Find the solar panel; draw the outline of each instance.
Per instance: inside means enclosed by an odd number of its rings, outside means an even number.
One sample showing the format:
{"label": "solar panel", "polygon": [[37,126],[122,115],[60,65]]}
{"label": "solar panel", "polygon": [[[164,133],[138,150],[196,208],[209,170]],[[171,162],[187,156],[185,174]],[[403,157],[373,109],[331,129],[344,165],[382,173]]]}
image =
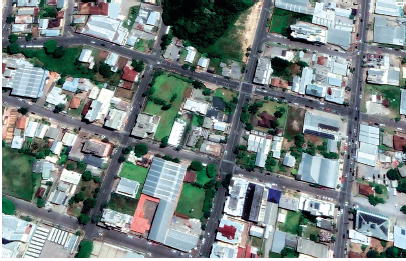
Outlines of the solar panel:
{"label": "solar panel", "polygon": [[306,134],[309,134],[317,136],[324,138],[331,139],[335,139],[334,136],[334,135],[326,133],[316,131],[307,129],[303,132]]}

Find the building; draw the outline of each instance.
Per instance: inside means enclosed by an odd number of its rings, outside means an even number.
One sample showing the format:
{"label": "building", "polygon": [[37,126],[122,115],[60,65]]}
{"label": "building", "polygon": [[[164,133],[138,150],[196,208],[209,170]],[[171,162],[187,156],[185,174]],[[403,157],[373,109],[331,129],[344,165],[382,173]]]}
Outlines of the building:
{"label": "building", "polygon": [[327,92],[327,87],[325,86],[312,84],[308,84],[306,90],[306,94],[309,95],[321,98],[325,97]]}
{"label": "building", "polygon": [[126,118],[126,112],[124,111],[119,110],[115,109],[110,109],[105,121],[104,126],[109,128],[111,129],[120,130],[125,118]]}
{"label": "building", "polygon": [[406,113],[406,90],[402,89],[401,90],[401,94],[400,109],[400,114],[405,115]]}
{"label": "building", "polygon": [[201,57],[200,59],[199,57],[198,66],[199,66],[204,69],[206,69],[209,65],[210,59],[208,58]]}
{"label": "building", "polygon": [[373,145],[368,143],[360,142],[360,146],[358,150],[357,151],[357,162],[367,165],[373,166],[373,168],[376,164],[376,161],[378,153],[378,147],[377,145]]}
{"label": "building", "polygon": [[312,257],[321,258],[327,258],[331,257],[332,254],[329,249],[326,245],[314,242],[313,241],[301,238],[298,238],[298,243],[296,251],[302,254],[304,254]]}
{"label": "building", "polygon": [[274,232],[274,236],[273,238],[271,251],[274,253],[276,253],[280,254],[281,252],[285,247],[285,243],[286,233],[278,230],[275,230]]}
{"label": "building", "polygon": [[351,243],[361,244],[369,246],[371,242],[371,238],[370,237],[356,231],[352,229],[349,231],[348,237],[350,238]]}
{"label": "building", "polygon": [[68,146],[73,146],[73,145],[75,142],[77,138],[77,135],[76,135],[72,133],[66,132],[64,136],[63,137],[62,141],[63,145]]}
{"label": "building", "polygon": [[215,242],[213,245],[210,256],[210,258],[237,258],[238,248],[239,247],[228,244],[220,242]]}
{"label": "building", "polygon": [[345,89],[343,88],[328,87],[327,90],[325,97],[326,101],[334,102],[335,103],[339,104],[343,104],[344,102]]}
{"label": "building", "polygon": [[187,169],[185,166],[155,157],[153,160],[143,187],[142,194],[143,194],[159,199],[159,204],[155,214],[154,220],[150,229],[148,239],[182,251],[189,251],[195,247],[196,247],[198,240],[198,235],[188,234],[177,229],[171,223],[181,189],[183,180]]}
{"label": "building", "polygon": [[83,162],[89,165],[99,168],[103,168],[104,164],[105,164],[105,160],[102,158],[96,157],[90,154],[86,154],[83,158]]}
{"label": "building", "polygon": [[275,0],[275,6],[278,8],[284,9],[290,11],[300,13],[313,15],[314,11],[314,7],[310,6],[309,0]]}
{"label": "building", "polygon": [[338,147],[337,149],[338,144],[337,140],[333,140],[329,139],[327,141],[327,151],[329,152],[338,153]]}
{"label": "building", "polygon": [[396,21],[390,20],[383,16],[375,16],[374,28],[373,41],[377,43],[395,45],[401,46],[405,45],[405,37],[406,33],[405,26],[405,19],[400,18]]}
{"label": "building", "polygon": [[245,199],[245,195],[248,187],[248,181],[244,179],[236,178],[232,178],[229,188],[230,194],[227,198],[225,203],[224,212],[229,215],[232,216],[241,217],[243,212],[243,207]]}
{"label": "building", "polygon": [[335,205],[333,203],[316,199],[312,198],[310,198],[306,195],[304,195],[300,197],[299,205],[299,209],[310,213],[314,216],[321,216],[333,218],[334,216],[335,209]]}
{"label": "building", "polygon": [[295,211],[299,210],[299,199],[294,197],[290,197],[285,195],[281,195],[281,197],[279,201],[279,207],[285,209],[292,210],[290,211]]}
{"label": "building", "polygon": [[25,132],[25,136],[28,137],[33,138],[35,135],[35,133],[39,125],[39,123],[38,122],[30,121],[27,128],[26,128]]}
{"label": "building", "polygon": [[73,97],[69,105],[69,108],[72,109],[78,109],[81,103],[81,99],[78,97]]}
{"label": "building", "polygon": [[296,77],[296,83],[298,84],[293,84],[292,86],[292,90],[293,92],[297,92],[302,95],[305,94],[306,88],[312,82],[313,78],[313,69],[308,67],[304,67],[302,71],[302,77],[300,78]]}
{"label": "building", "polygon": [[218,157],[220,157],[222,149],[222,145],[217,143],[205,140],[202,144],[200,148],[200,152],[212,155]]}
{"label": "building", "polygon": [[374,195],[375,193],[375,192],[369,185],[363,184],[359,184],[359,188],[358,193],[367,197],[371,196],[369,195]]}
{"label": "building", "polygon": [[52,172],[55,168],[53,163],[46,161],[42,159],[43,160],[39,160],[33,163],[33,167],[32,172],[37,173],[42,173],[42,179],[47,180],[51,178]]}
{"label": "building", "polygon": [[311,183],[315,183],[325,187],[331,188],[335,189],[337,184],[339,171],[339,165],[338,160],[334,160],[325,158],[319,155],[313,156],[309,154],[303,153],[302,156],[302,161],[299,166],[298,174],[296,176],[297,179]]}
{"label": "building", "polygon": [[394,226],[394,246],[401,249],[406,250],[406,228],[398,226]]}
{"label": "building", "polygon": [[[128,34],[128,29],[121,27],[121,21],[112,19],[108,17],[101,15],[91,15],[88,21],[85,26],[81,32],[83,34],[85,34],[120,45],[124,45],[126,41]],[[108,5],[107,3],[104,4]]]}
{"label": "building", "polygon": [[16,258],[21,251],[21,247],[23,247],[23,244],[29,244],[37,226],[34,224],[20,219],[14,216],[2,214],[2,258]]}
{"label": "building", "polygon": [[326,230],[331,231],[332,231],[334,227],[333,224],[332,220],[330,219],[326,219],[319,217],[315,218],[317,219],[317,227],[319,227]]}
{"label": "building", "polygon": [[329,28],[327,34],[327,42],[334,45],[338,46],[345,50],[349,49],[351,45],[352,39],[352,26],[348,28],[351,30],[349,30],[344,27],[343,29],[339,28]]}
{"label": "building", "polygon": [[46,81],[48,79],[49,73],[48,71],[38,67],[34,67],[32,64],[27,61],[21,59],[17,60],[7,59],[2,60],[6,64],[6,68],[3,74],[7,74],[11,76],[7,78],[7,82],[3,77],[3,88],[11,88],[11,95],[32,98],[40,98],[43,93],[43,88]]}
{"label": "building", "polygon": [[199,101],[191,99],[187,99],[183,107],[183,109],[188,111],[195,112],[202,115],[206,115],[207,111],[209,107],[209,104]]}
{"label": "building", "polygon": [[122,79],[124,80],[132,83],[138,81],[139,77],[139,73],[136,71],[131,69],[127,66],[125,66],[123,70],[123,72]]}
{"label": "building", "polygon": [[58,141],[54,140],[50,149],[52,153],[56,155],[60,155],[61,152],[63,147],[63,143]]}
{"label": "building", "polygon": [[82,51],[78,59],[78,61],[86,63],[89,63],[91,58],[92,58],[91,53],[92,55],[92,50],[90,49],[82,49]]}
{"label": "building", "polygon": [[42,138],[44,137],[47,130],[48,130],[49,126],[45,124],[41,124],[37,129],[34,135],[36,137],[40,139],[44,139]]}
{"label": "building", "polygon": [[218,229],[217,227],[217,231],[216,239],[223,242],[228,243],[232,245],[237,245],[241,242],[242,236],[243,226],[241,223],[231,220],[226,216],[221,219]]}
{"label": "building", "polygon": [[271,146],[272,156],[273,158],[280,159],[281,152],[283,141],[283,137],[277,136],[273,136],[272,147]]}
{"label": "building", "polygon": [[53,87],[51,91],[48,94],[46,100],[46,102],[53,105],[64,104],[66,103],[66,95],[62,93],[62,89],[58,87]]}
{"label": "building", "polygon": [[303,133],[323,137],[321,138],[333,139],[337,140],[339,135],[339,121],[335,119],[331,118],[328,118],[310,113],[311,112],[306,112],[304,122],[303,129]]}
{"label": "building", "polygon": [[299,21],[295,24],[290,26],[291,31],[291,37],[302,40],[305,40],[312,43],[326,43],[327,37],[327,31],[325,27],[320,26],[305,22]]}
{"label": "building", "polygon": [[169,137],[168,142],[169,145],[177,147],[179,144],[182,138],[184,130],[186,126],[186,122],[182,121],[184,120],[176,119],[178,120],[175,120]]}
{"label": "building", "polygon": [[139,182],[131,180],[125,178],[121,178],[118,185],[116,189],[116,193],[123,195],[128,197],[135,198],[140,185]]}
{"label": "building", "polygon": [[157,128],[159,124],[160,118],[159,116],[147,114],[145,113],[140,113],[137,118],[137,120],[136,124],[132,130],[131,135],[140,138],[144,138],[148,137],[153,138],[155,134]]}
{"label": "building", "polygon": [[110,107],[111,99],[112,99],[114,95],[114,91],[113,91],[103,88],[100,92],[98,97],[97,100],[92,101],[91,105],[91,109],[88,110],[84,118],[90,122],[92,122],[96,120],[100,120],[104,118],[107,114]]}
{"label": "building", "polygon": [[62,173],[60,177],[60,181],[62,181],[69,184],[78,185],[80,181],[82,174],[72,171],[66,170],[68,169],[63,169]]}
{"label": "building", "polygon": [[193,63],[196,55],[196,49],[194,47],[190,46],[189,46],[186,48],[188,52],[186,57],[185,60],[185,61],[189,63]]}
{"label": "building", "polygon": [[271,149],[272,144],[272,140],[262,136],[250,134],[249,136],[248,143],[248,151],[253,151],[257,153],[257,155],[255,165],[260,167],[264,167],[268,154]]}
{"label": "building", "polygon": [[400,68],[391,67],[389,68],[372,68],[368,69],[368,71],[367,82],[377,84],[381,84],[379,85],[386,84],[395,86],[399,86],[400,72]]}
{"label": "building", "polygon": [[371,126],[364,124],[360,124],[359,137],[359,141],[361,142],[370,144],[375,145],[379,145],[380,143],[380,132],[378,127]]}
{"label": "building", "polygon": [[269,85],[271,80],[271,77],[273,70],[271,66],[271,62],[269,59],[265,58],[259,58],[253,82],[256,83],[264,85]]}
{"label": "building", "polygon": [[124,233],[128,233],[130,229],[130,227],[132,220],[132,216],[125,214],[109,209],[103,209],[102,218],[101,216],[100,222],[104,224],[105,226],[110,228],[114,230],[117,230]]}
{"label": "building", "polygon": [[94,139],[90,139],[85,142],[83,147],[82,150],[83,152],[92,154],[99,157],[108,157],[110,154],[112,149],[112,145],[109,143],[105,143],[101,141]]}
{"label": "building", "polygon": [[154,215],[158,206],[160,200],[156,198],[151,197],[144,194],[141,194],[134,215],[132,219],[130,230],[136,233],[140,234],[145,235],[146,232],[150,230]]}
{"label": "building", "polygon": [[378,214],[358,209],[356,216],[356,230],[364,235],[377,238],[381,240],[388,241],[389,239],[390,220],[385,216]]}
{"label": "building", "polygon": [[377,0],[375,4],[375,13],[387,16],[399,17],[403,16],[403,10],[404,2],[400,1],[392,0]]}
{"label": "building", "polygon": [[262,198],[264,193],[268,193],[268,192],[263,186],[253,183],[249,183],[246,191],[242,214],[241,218],[248,221],[254,222],[258,222],[258,218],[262,203]]}

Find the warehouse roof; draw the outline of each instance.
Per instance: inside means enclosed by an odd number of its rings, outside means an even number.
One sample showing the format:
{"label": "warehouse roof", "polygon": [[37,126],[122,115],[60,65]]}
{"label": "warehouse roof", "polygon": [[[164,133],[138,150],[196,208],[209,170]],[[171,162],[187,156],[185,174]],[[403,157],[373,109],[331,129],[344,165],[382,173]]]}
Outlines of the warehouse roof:
{"label": "warehouse roof", "polygon": [[380,144],[379,135],[380,137],[380,132],[378,127],[371,126],[364,124],[360,124],[359,137],[359,141],[375,145],[379,145]]}
{"label": "warehouse roof", "polygon": [[302,161],[299,166],[298,176],[301,180],[312,183],[316,183],[323,186],[331,188],[335,188],[337,184],[338,174],[338,161],[324,158],[318,155],[314,156],[304,153],[302,155]]}

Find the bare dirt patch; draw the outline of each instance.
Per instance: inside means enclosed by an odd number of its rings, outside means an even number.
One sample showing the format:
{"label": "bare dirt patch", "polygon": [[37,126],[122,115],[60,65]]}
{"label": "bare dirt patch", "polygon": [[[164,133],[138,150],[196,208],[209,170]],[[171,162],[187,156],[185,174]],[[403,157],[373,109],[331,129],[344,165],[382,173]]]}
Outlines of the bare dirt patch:
{"label": "bare dirt patch", "polygon": [[[243,53],[245,53],[247,48],[252,45],[254,40],[257,27],[260,16],[261,10],[263,3],[262,1],[257,2],[254,6],[250,8],[250,12],[247,17],[245,21],[245,29],[242,35],[241,40]],[[247,62],[248,58],[245,56],[243,56],[243,62]]]}
{"label": "bare dirt patch", "polygon": [[98,53],[97,59],[99,60],[97,61],[102,61],[106,59],[108,57],[109,53],[108,51],[100,50]]}
{"label": "bare dirt patch", "polygon": [[322,145],[323,141],[323,139],[317,136],[311,135],[309,135],[305,134],[304,137],[306,142],[312,142],[314,145],[319,146],[317,145]]}
{"label": "bare dirt patch", "polygon": [[124,98],[128,100],[132,100],[133,94],[133,92],[129,90],[127,90],[123,88],[117,87],[119,88],[116,88],[114,96],[120,98]]}

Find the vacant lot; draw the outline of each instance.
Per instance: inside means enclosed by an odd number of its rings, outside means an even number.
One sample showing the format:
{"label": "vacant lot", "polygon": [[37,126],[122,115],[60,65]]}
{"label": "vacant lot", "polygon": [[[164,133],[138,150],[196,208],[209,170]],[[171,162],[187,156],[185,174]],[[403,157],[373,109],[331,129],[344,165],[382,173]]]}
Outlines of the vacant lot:
{"label": "vacant lot", "polygon": [[18,153],[17,151],[7,147],[2,147],[2,187],[3,193],[19,198],[30,201],[34,192],[34,188],[36,185],[36,176],[33,176],[31,171],[34,158],[30,156]]}
{"label": "vacant lot", "polygon": [[287,115],[287,122],[284,134],[285,138],[289,140],[293,140],[296,135],[302,132],[304,120],[304,118],[306,110],[296,107],[289,107],[289,109]]}
{"label": "vacant lot", "polygon": [[278,33],[284,36],[289,36],[289,29],[290,25],[294,24],[298,21],[312,22],[312,15],[308,15],[289,11],[283,9],[275,8],[273,13],[271,25],[270,30],[271,32]]}
{"label": "vacant lot", "polygon": [[383,99],[387,99],[389,102],[389,107],[390,113],[385,112],[387,109],[380,104],[376,104],[371,102],[369,108],[365,111],[365,104],[363,110],[363,111],[369,114],[377,114],[381,116],[385,116],[391,118],[399,117],[400,109],[400,104],[401,92],[399,87],[388,85],[380,85],[366,84],[365,87],[365,98],[364,96],[365,101],[369,101],[370,97],[374,94],[378,95],[382,95]]}
{"label": "vacant lot", "polygon": [[127,214],[133,216],[136,209],[138,203],[138,199],[134,199],[123,195],[118,194],[113,192],[111,195],[110,200],[108,203],[108,207],[111,209],[121,213]]}
{"label": "vacant lot", "polygon": [[279,223],[278,226],[279,230],[292,234],[296,235],[299,225],[299,223],[301,215],[301,211],[295,211],[297,212],[291,211],[287,211],[287,213],[285,223]]}
{"label": "vacant lot", "polygon": [[303,231],[302,236],[303,238],[310,239],[310,235],[319,235],[320,233],[320,228],[314,227],[315,226],[310,226],[308,225]]}
{"label": "vacant lot", "polygon": [[164,136],[169,136],[176,116],[179,110],[185,95],[190,93],[191,88],[190,84],[184,81],[173,76],[170,76],[166,73],[156,78],[153,88],[155,88],[155,92],[151,96],[165,100],[169,104],[172,95],[176,94],[177,96],[171,104],[171,108],[165,111],[161,109],[163,105],[158,105],[153,103],[152,101],[148,101],[147,106],[146,104],[145,112],[150,114],[157,115],[161,117],[155,136],[156,140],[161,140]]}
{"label": "vacant lot", "polygon": [[139,188],[137,192],[136,199],[139,199],[142,189],[143,185],[145,182],[147,176],[148,170],[147,168],[144,168],[140,166],[129,163],[125,162],[127,163],[124,163],[123,167],[120,173],[120,177],[125,178],[139,182],[140,184]]}
{"label": "vacant lot", "polygon": [[177,213],[188,215],[189,217],[199,219],[203,216],[202,207],[203,209],[203,203],[205,196],[205,190],[197,187],[195,187],[188,183],[184,183],[178,203],[176,210]]}
{"label": "vacant lot", "polygon": [[229,102],[234,98],[232,97],[238,97],[238,93],[237,93],[234,91],[224,88],[219,88],[215,90],[215,92],[214,96],[222,98],[224,102],[228,103]]}

